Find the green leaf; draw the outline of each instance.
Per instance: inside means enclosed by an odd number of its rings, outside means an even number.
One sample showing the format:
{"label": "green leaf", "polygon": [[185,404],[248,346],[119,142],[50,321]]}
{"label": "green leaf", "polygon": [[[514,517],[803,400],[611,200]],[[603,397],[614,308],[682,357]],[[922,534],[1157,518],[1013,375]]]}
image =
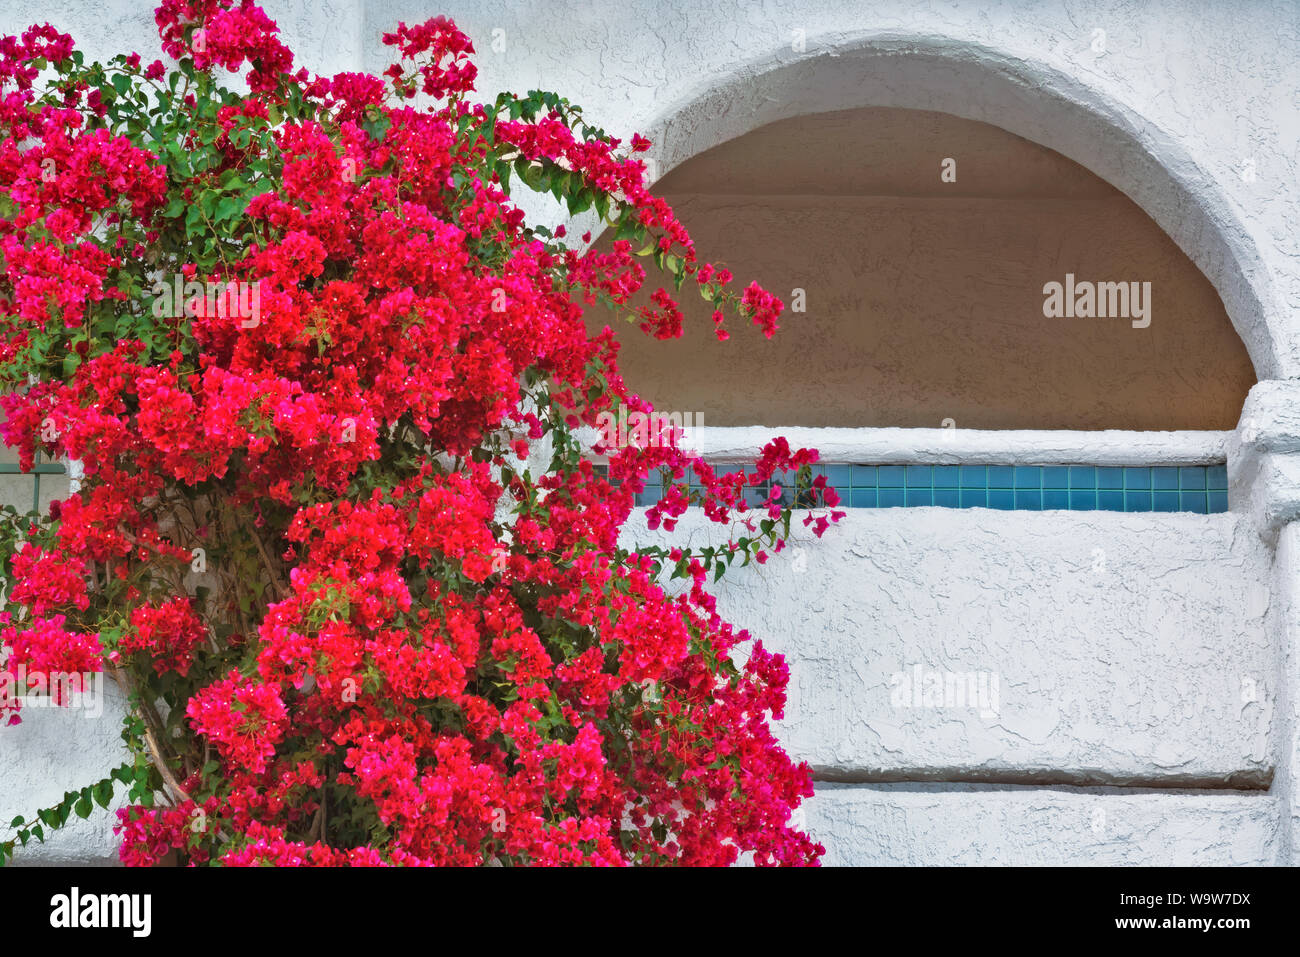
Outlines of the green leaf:
{"label": "green leaf", "polygon": [[521,177],[528,186],[535,191],[542,191],[543,170],[540,164],[528,163],[521,172]]}
{"label": "green leaf", "polygon": [[595,197],[592,191],[589,187],[584,186],[575,193],[569,194],[567,198],[567,204],[570,215],[575,215],[591,208]]}
{"label": "green leaf", "polygon": [[80,818],[85,819],[88,817],[93,809],[93,805],[90,799],[84,793],[75,804],[75,812]]}
{"label": "green leaf", "polygon": [[246,207],[245,197],[239,196],[227,196],[217,203],[213,220],[214,224],[240,216]]}
{"label": "green leaf", "polygon": [[391,126],[391,120],[386,116],[382,114],[375,118],[370,118],[362,122],[361,126],[375,141],[382,141],[386,133]]}
{"label": "green leaf", "polygon": [[203,218],[203,211],[200,205],[196,203],[189,206],[185,219],[185,228],[187,235],[193,235],[201,231],[204,227]]}
{"label": "green leaf", "polygon": [[557,169],[550,171],[546,178],[544,188],[549,190],[557,200],[561,199],[566,193],[571,176],[569,172]]}

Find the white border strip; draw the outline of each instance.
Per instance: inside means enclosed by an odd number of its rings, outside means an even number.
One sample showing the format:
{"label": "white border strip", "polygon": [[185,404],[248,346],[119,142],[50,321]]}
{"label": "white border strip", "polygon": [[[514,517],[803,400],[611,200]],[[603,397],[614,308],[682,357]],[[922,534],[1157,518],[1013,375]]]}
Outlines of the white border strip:
{"label": "white border strip", "polygon": [[784,436],[792,448],[817,448],[821,463],[836,464],[1102,465],[1107,466],[1189,465],[1224,464],[1231,431],[1183,431],[1161,432],[1110,430],[1103,431],[768,427],[698,427],[687,429],[680,445],[718,463],[752,462],[763,446],[777,436]]}

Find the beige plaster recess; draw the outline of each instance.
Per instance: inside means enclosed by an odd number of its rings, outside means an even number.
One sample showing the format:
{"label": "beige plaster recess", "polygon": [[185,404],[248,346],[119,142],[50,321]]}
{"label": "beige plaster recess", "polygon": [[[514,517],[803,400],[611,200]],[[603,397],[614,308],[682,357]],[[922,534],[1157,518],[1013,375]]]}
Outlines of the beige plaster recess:
{"label": "beige plaster recess", "polygon": [[[887,108],[863,108],[781,120],[708,150],[675,168],[655,185],[692,233],[702,258],[725,263],[742,286],[755,279],[787,300],[781,331],[768,342],[754,326],[730,322],[731,340],[716,341],[707,304],[687,284],[679,297],[687,317],[684,338],[658,343],[599,308],[587,316],[595,329],[610,321],[623,345],[620,363],[629,386],[665,410],[695,413],[709,426],[747,425],[1007,429],[1225,430],[1235,428],[1246,393],[1257,377],[1213,285],[1131,199],[1075,162],[994,126],[941,113]],[[1044,284],[1065,282],[1069,273],[1079,282],[1149,283],[1149,327],[1134,328],[1136,317],[1046,318]],[[647,257],[647,292],[665,282]],[[805,290],[806,313],[790,310],[796,288]]]}

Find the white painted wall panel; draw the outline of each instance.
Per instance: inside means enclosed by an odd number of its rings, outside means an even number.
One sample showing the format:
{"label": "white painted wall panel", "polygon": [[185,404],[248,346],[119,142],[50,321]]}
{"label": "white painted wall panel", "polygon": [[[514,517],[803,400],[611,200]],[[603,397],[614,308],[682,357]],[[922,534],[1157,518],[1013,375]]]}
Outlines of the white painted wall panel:
{"label": "white painted wall panel", "polygon": [[[835,774],[992,777],[1050,772],[1109,781],[1191,783],[1235,776],[1236,784],[1263,784],[1276,766],[1272,791],[1177,792],[924,784],[822,787],[805,814],[841,864],[1240,864],[1296,860],[1295,533],[1282,529],[1283,560],[1273,565],[1274,527],[1296,514],[1279,506],[1241,507],[1237,513],[1217,516],[1059,515],[916,509],[853,513],[844,528],[805,550],[802,574],[783,561],[721,589],[724,610],[792,658],[797,691],[782,733],[793,751]],[[1263,379],[1300,377],[1300,52],[1300,11],[1287,0],[1031,3],[1026,0],[769,0],[762,2],[531,0],[267,0],[301,62],[320,72],[383,66],[380,32],[439,13],[451,14],[476,40],[483,90],[553,88],[584,105],[588,118],[619,135],[648,130],[655,138],[659,174],[693,153],[783,116],[871,105],[941,110],[992,123],[1058,150],[1123,189],[1169,233],[1215,284]],[[116,755],[117,721],[33,713],[22,726],[0,730],[0,818],[31,810],[111,768]],[[157,48],[148,0],[9,0],[0,11],[3,33],[48,20],[74,33],[94,56],[132,49],[151,59]],[[931,669],[996,672],[1000,683],[996,720],[950,709],[892,708],[887,695],[889,676],[917,663]],[[106,815],[97,814],[25,860],[104,860],[113,857]],[[1268,502],[1295,499],[1293,470],[1269,466]],[[1253,700],[1243,697],[1243,679],[1255,680]]]}

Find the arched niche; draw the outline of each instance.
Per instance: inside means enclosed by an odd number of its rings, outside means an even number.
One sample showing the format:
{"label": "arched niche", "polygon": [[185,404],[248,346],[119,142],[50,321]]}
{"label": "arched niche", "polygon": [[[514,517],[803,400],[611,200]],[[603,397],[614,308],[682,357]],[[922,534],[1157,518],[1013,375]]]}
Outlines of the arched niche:
{"label": "arched niche", "polygon": [[[1175,140],[1083,77],[1071,76],[1040,62],[948,37],[875,34],[838,36],[815,54],[793,57],[784,48],[760,60],[737,63],[725,76],[711,78],[645,128],[656,144],[651,158],[660,177],[713,148],[780,120],[867,107],[885,107],[932,112],[988,124],[1057,153],[1091,172],[1138,205],[1200,271],[1218,295],[1259,379],[1284,378],[1298,374],[1287,343],[1278,299],[1252,240],[1215,182]],[[633,381],[650,395],[655,390]]]}
{"label": "arched niche", "polygon": [[[891,107],[864,107],[784,118],[729,139],[675,166],[656,186],[691,231],[704,256],[721,255],[743,283],[755,278],[804,312],[790,311],[774,340],[734,324],[729,341],[716,342],[708,317],[712,307],[684,287],[685,337],[671,342],[649,342],[634,326],[621,329],[623,371],[630,384],[663,409],[692,412],[709,424],[937,428],[947,421],[973,429],[1225,430],[1233,428],[1256,372],[1214,285],[1148,214],[1124,193],[1071,159],[996,126],[943,113]],[[1068,312],[1085,311],[1091,290],[1093,315],[1047,316],[1045,286],[1058,283]]]}

